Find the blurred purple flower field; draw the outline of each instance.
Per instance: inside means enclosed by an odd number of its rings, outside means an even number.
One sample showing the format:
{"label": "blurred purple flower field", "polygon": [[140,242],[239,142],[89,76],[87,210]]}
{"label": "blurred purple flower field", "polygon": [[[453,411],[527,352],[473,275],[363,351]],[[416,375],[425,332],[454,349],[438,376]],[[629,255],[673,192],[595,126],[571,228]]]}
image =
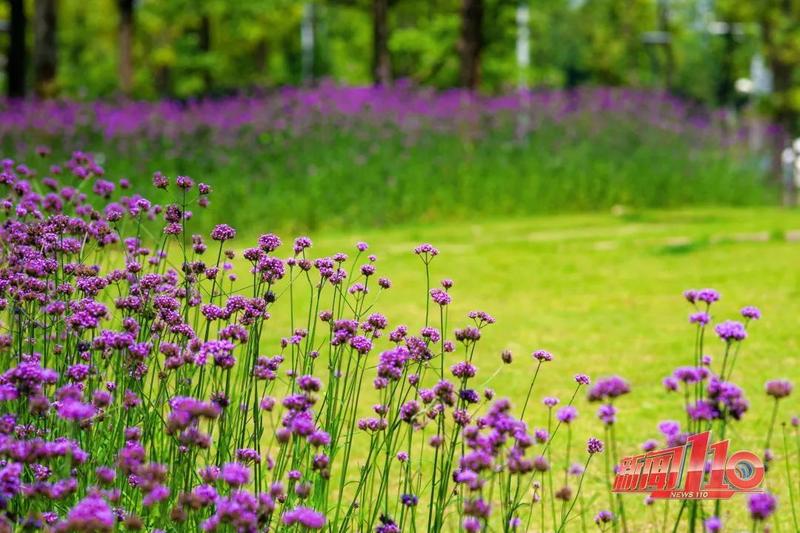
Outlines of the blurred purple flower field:
{"label": "blurred purple flower field", "polygon": [[[40,145],[62,158],[79,149],[94,153],[112,175],[125,176],[138,185],[156,167],[169,174],[202,175],[212,186],[224,182],[228,191],[209,212],[226,215],[231,222],[249,224],[259,219],[256,208],[269,213],[272,225],[283,228],[352,227],[466,217],[607,209],[618,204],[636,207],[673,207],[689,205],[763,204],[775,201],[778,187],[767,183],[768,149],[780,131],[755,121],[736,123],[721,111],[712,111],[660,92],[629,89],[544,90],[493,97],[455,90],[437,92],[400,85],[392,88],[359,88],[325,84],[313,89],[287,88],[262,95],[178,102],[7,102],[0,110],[0,142],[7,152],[32,157]],[[204,219],[210,224],[220,216]]]}
{"label": "blurred purple flower field", "polygon": [[[314,89],[286,88],[260,96],[245,96],[186,101],[96,102],[63,101],[59,100],[7,102],[0,114],[2,137],[23,133],[69,138],[84,132],[98,135],[109,141],[144,135],[149,139],[178,141],[183,137],[211,132],[215,141],[224,144],[243,135],[270,132],[300,134],[326,120],[346,122],[355,119],[382,126],[393,125],[408,134],[418,133],[420,127],[457,133],[472,124],[475,136],[504,124],[509,119],[526,115],[529,120],[527,127],[518,133],[535,131],[545,122],[565,122],[576,117],[636,120],[638,126],[660,129],[724,144],[735,143],[748,135],[747,127],[731,128],[727,125],[723,110],[710,110],[658,91],[627,88],[583,88],[570,91],[545,89],[500,96],[482,96],[470,91],[455,89],[441,91],[417,89],[400,84],[390,87],[351,87],[326,84]],[[597,130],[603,129],[602,121],[595,120]]]}

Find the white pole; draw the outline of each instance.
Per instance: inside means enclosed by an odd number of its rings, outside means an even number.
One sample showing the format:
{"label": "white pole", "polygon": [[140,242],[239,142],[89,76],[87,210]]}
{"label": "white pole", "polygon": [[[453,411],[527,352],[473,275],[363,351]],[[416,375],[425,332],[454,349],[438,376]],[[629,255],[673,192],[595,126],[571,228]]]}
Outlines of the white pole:
{"label": "white pole", "polygon": [[518,85],[520,89],[524,89],[528,87],[528,72],[530,65],[530,32],[529,28],[530,16],[530,9],[527,0],[520,0],[517,5],[516,14],[517,31],[516,46],[516,56],[518,71]]}
{"label": "white pole", "polygon": [[314,59],[314,44],[315,39],[314,30],[314,25],[315,11],[313,2],[305,2],[303,8],[303,12],[301,24],[301,51],[302,73],[302,80],[304,84],[313,81]]}
{"label": "white pole", "polygon": [[517,131],[517,136],[519,140],[524,140],[527,136],[530,122],[529,118],[529,95],[528,91],[529,81],[530,55],[530,31],[529,27],[530,19],[530,15],[529,0],[519,0],[516,9],[516,23],[517,27],[516,44],[516,59],[518,71],[518,86],[521,108],[521,113],[518,114]]}

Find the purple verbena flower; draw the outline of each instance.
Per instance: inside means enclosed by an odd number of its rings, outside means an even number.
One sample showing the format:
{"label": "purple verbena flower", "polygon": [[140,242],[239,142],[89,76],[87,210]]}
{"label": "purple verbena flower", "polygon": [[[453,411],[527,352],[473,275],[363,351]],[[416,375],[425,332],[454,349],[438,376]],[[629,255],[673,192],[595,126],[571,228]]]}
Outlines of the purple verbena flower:
{"label": "purple verbena flower", "polygon": [[613,521],[614,516],[612,512],[607,510],[602,510],[597,513],[594,520],[597,525],[601,525],[609,523]]}
{"label": "purple verbena flower", "polygon": [[115,519],[111,509],[105,501],[98,495],[93,494],[88,496],[76,504],[68,513],[65,523],[66,530],[71,531],[87,531],[110,532],[114,529]]}
{"label": "purple verbena flower", "polygon": [[239,487],[248,483],[250,479],[250,469],[245,465],[238,463],[227,463],[222,468],[221,477],[227,484],[233,487]]}
{"label": "purple verbena flower", "polygon": [[558,410],[556,414],[556,418],[561,422],[568,424],[575,420],[578,415],[577,409],[573,406],[569,405]]}
{"label": "purple verbena flower", "polygon": [[793,389],[793,385],[790,381],[783,379],[767,381],[765,385],[766,394],[778,400],[784,398],[790,395]]}
{"label": "purple verbena flower", "polygon": [[303,528],[316,530],[324,528],[326,523],[325,515],[307,507],[298,506],[284,513],[282,517],[282,521],[284,525],[289,526],[298,525]]}
{"label": "purple verbena flower", "polygon": [[599,407],[597,413],[598,418],[606,425],[611,425],[615,423],[617,410],[613,405],[609,404],[604,404]]}
{"label": "purple verbena flower", "polygon": [[713,289],[708,288],[697,291],[696,296],[697,301],[703,302],[709,305],[719,300],[720,296],[719,292]]}
{"label": "purple verbena flower", "polygon": [[722,529],[722,522],[720,518],[715,516],[711,516],[704,521],[704,527],[706,533],[719,533]]}
{"label": "purple verbena flower", "polygon": [[226,224],[219,224],[211,231],[211,238],[214,240],[224,242],[233,239],[236,235],[235,229],[230,226]]}
{"label": "purple verbena flower", "polygon": [[753,306],[747,306],[742,308],[740,312],[741,316],[747,320],[759,320],[761,317],[761,311],[757,308]]}
{"label": "purple verbena flower", "polygon": [[602,452],[604,448],[603,442],[596,438],[590,437],[587,441],[587,450],[589,454],[594,454]]}
{"label": "purple verbena flower", "polygon": [[701,326],[707,325],[710,321],[710,315],[706,312],[694,312],[689,317],[689,322]]}
{"label": "purple verbena flower", "polygon": [[747,337],[747,333],[744,327],[741,323],[734,321],[726,321],[719,324],[715,327],[715,331],[721,340],[728,342],[742,341]]}
{"label": "purple verbena flower", "polygon": [[777,500],[773,495],[768,492],[756,493],[749,496],[748,501],[748,509],[752,519],[756,521],[765,521],[773,514],[777,506]]}

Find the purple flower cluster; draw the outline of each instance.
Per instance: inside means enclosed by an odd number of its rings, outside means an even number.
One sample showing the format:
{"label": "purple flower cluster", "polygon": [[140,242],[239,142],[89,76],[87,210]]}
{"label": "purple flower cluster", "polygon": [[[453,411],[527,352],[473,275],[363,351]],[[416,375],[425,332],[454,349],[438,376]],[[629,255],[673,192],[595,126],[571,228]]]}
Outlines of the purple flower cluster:
{"label": "purple flower cluster", "polygon": [[772,380],[766,382],[765,387],[766,393],[777,400],[787,397],[791,394],[793,387],[792,383],[787,380]]}
{"label": "purple flower cluster", "polygon": [[283,524],[287,526],[292,526],[296,524],[306,529],[317,530],[324,528],[326,521],[325,515],[309,508],[299,506],[283,514],[282,519]]}
{"label": "purple flower cluster", "polygon": [[630,386],[628,382],[619,376],[611,376],[611,377],[600,379],[588,390],[587,397],[590,401],[612,401],[621,396],[630,393]]}
{"label": "purple flower cluster", "polygon": [[590,437],[587,442],[587,450],[589,454],[594,454],[602,452],[604,448],[603,442],[596,438]]}
{"label": "purple flower cluster", "polygon": [[752,518],[757,521],[765,521],[774,513],[777,507],[777,500],[771,493],[766,492],[764,493],[758,493],[751,495],[748,499],[748,506],[749,512]]}
{"label": "purple flower cluster", "polygon": [[726,321],[716,325],[715,330],[716,334],[724,341],[729,342],[742,341],[748,336],[745,328],[741,323],[734,321]]}

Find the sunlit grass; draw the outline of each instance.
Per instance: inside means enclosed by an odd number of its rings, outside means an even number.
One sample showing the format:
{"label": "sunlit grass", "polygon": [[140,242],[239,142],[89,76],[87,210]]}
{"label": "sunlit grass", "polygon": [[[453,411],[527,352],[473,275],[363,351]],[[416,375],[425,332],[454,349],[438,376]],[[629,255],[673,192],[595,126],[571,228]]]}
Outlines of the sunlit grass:
{"label": "sunlit grass", "polygon": [[[687,320],[690,308],[681,296],[685,288],[715,287],[724,295],[713,311],[715,321],[735,317],[743,305],[756,305],[765,313],[762,320],[753,324],[733,377],[744,389],[752,408],[729,433],[732,450],[749,448],[760,453],[771,406],[762,388],[766,379],[783,378],[800,381],[796,319],[799,315],[800,243],[795,241],[800,224],[800,212],[771,209],[709,209],[662,212],[532,218],[512,221],[478,221],[468,224],[413,226],[396,229],[315,235],[315,254],[351,249],[356,240],[366,240],[378,257],[378,273],[393,279],[392,295],[379,300],[378,307],[394,324],[407,322],[412,328],[422,325],[409,321],[424,315],[424,271],[411,250],[422,240],[435,243],[442,252],[433,263],[434,281],[447,277],[455,278],[449,323],[456,328],[469,310],[482,309],[494,314],[498,323],[487,330],[477,350],[478,381],[519,403],[524,398],[534,366],[528,354],[539,347],[552,351],[557,360],[539,375],[534,400],[550,394],[567,394],[573,373],[585,372],[594,378],[618,373],[630,381],[634,392],[620,400],[618,430],[622,454],[634,454],[645,439],[659,437],[655,424],[662,419],[684,420],[680,399],[663,391],[661,380],[677,366],[691,363],[693,335]],[[593,406],[581,400],[573,434],[579,438],[603,432]],[[774,444],[778,458],[769,483],[783,503],[782,520],[790,521],[781,444]],[[625,498],[638,532],[654,521],[650,511],[640,507],[640,496]],[[600,469],[594,471],[586,501],[598,501],[587,512],[597,510],[607,501],[600,480]],[[270,328],[278,336],[287,330],[286,313],[276,310],[288,302],[278,302]],[[500,351],[508,347],[516,357],[510,368],[501,368]],[[736,497],[728,507],[743,521],[744,498]],[[782,404],[781,418],[787,421],[797,403],[792,398]],[[708,343],[710,356],[721,356],[722,343],[713,338]],[[532,411],[531,424],[543,426],[544,409]],[[660,525],[663,509],[654,510]],[[372,403],[361,402],[364,415]]]}

